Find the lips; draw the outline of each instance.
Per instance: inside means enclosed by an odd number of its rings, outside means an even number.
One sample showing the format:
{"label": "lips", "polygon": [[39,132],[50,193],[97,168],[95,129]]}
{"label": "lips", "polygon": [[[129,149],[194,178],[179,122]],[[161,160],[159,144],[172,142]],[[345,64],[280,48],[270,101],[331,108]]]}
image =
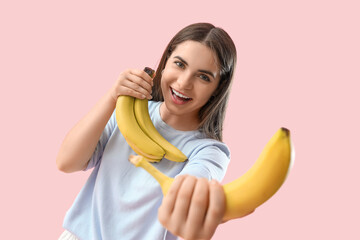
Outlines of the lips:
{"label": "lips", "polygon": [[192,100],[193,99],[189,97],[180,92],[177,91],[170,87],[170,90],[173,102],[176,104],[184,104]]}

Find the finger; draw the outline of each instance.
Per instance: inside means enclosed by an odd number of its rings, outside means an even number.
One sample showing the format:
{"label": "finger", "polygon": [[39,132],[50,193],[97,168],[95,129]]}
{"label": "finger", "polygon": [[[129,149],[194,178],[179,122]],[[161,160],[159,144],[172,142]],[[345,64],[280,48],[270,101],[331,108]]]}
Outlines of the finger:
{"label": "finger", "polygon": [[132,82],[134,83],[145,90],[149,94],[153,93],[152,92],[152,86],[145,80],[143,78],[133,74],[129,73],[127,76],[127,79]]}
{"label": "finger", "polygon": [[191,200],[196,183],[197,180],[196,177],[191,176],[187,176],[183,181],[183,182],[177,194],[176,200],[172,215],[172,218],[177,220],[173,222],[177,222],[181,223],[185,222],[188,215],[189,208],[190,206]]}
{"label": "finger", "polygon": [[188,239],[193,239],[197,237],[196,234],[198,234],[200,229],[202,229],[204,222],[209,202],[209,182],[206,178],[202,178],[197,181],[192,197],[188,215],[187,219],[187,223],[186,230]]}
{"label": "finger", "polygon": [[225,196],[223,188],[217,181],[213,180],[212,180],[209,187],[209,206],[206,215],[205,219],[204,226],[205,229],[209,229],[212,235],[215,231],[217,227],[221,222],[224,214],[225,212]]}
{"label": "finger", "polygon": [[[146,98],[151,99],[152,97],[147,90],[143,88],[136,83],[133,82],[129,80],[126,80],[122,82],[122,87],[120,91],[120,95],[125,95],[134,96],[132,95],[135,91],[136,92],[136,96],[133,97],[144,98]],[[130,88],[133,91],[129,91]],[[143,97],[141,96],[142,94],[143,96]],[[139,96],[141,97],[138,97]]]}
{"label": "finger", "polygon": [[130,73],[142,79],[151,89],[153,85],[153,80],[145,71],[137,69],[132,69],[131,68]]}
{"label": "finger", "polygon": [[124,86],[123,85],[120,91],[119,91],[117,95],[118,97],[121,96],[129,96],[141,99],[144,99],[148,97],[142,93],[135,90],[131,88]]}
{"label": "finger", "polygon": [[126,87],[132,88],[137,91],[144,93],[146,95],[150,95],[152,91],[152,89],[150,85],[143,79],[140,77],[129,72],[125,72],[123,76],[120,84],[123,85],[128,86]]}
{"label": "finger", "polygon": [[168,223],[174,208],[176,200],[177,194],[183,182],[186,177],[186,175],[181,175],[176,177],[169,190],[167,194],[164,198],[161,205],[158,210],[158,217],[160,222],[166,227]]}

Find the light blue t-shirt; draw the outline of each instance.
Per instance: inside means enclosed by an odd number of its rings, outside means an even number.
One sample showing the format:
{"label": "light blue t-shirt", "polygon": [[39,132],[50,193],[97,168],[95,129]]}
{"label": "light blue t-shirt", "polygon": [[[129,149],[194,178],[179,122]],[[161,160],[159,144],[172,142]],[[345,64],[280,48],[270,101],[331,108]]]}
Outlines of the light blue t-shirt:
{"label": "light blue t-shirt", "polygon": [[[160,186],[153,177],[144,170],[136,167],[128,161],[129,154],[136,154],[126,142],[118,128],[114,111],[104,130],[86,170],[94,168],[91,174],[75,200],[72,206],[67,212],[64,220],[63,227],[82,240],[140,240],[177,239],[160,224],[157,217],[157,213],[163,197]],[[225,174],[230,158],[230,152],[227,146],[223,143],[206,137],[198,131],[179,131],[166,124],[160,117],[160,102],[149,101],[149,110],[150,116],[156,128],[162,136],[179,149],[188,157],[188,161],[182,163],[174,162],[164,159],[153,165],[166,175],[174,177],[180,174],[187,174],[221,181]]]}

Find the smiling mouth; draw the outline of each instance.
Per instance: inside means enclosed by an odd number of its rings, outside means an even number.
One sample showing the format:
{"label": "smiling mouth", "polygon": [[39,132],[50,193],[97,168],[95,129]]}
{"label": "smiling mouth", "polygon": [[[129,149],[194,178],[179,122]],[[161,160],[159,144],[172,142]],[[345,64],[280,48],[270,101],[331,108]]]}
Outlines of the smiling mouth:
{"label": "smiling mouth", "polygon": [[174,101],[179,104],[183,104],[184,103],[192,100],[192,98],[186,96],[170,87],[170,90]]}

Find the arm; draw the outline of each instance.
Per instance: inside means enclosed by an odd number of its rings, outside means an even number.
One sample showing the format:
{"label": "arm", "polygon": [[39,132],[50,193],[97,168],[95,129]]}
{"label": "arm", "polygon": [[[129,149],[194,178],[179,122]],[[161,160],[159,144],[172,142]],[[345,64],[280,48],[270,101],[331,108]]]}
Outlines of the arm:
{"label": "arm", "polygon": [[152,79],[142,70],[131,69],[122,72],[113,86],[79,122],[70,130],[63,141],[57,156],[56,163],[59,170],[65,172],[70,172],[79,171],[85,169],[96,147],[98,141],[105,127],[115,108],[117,97],[123,95],[127,95],[139,98],[151,98]]}
{"label": "arm", "polygon": [[[211,239],[219,224],[224,222],[223,218],[225,210],[225,197],[223,187],[219,183],[224,177],[230,158],[230,152],[227,146],[221,142],[213,141],[209,143],[201,144],[191,143],[197,146],[193,151],[191,157],[179,176],[176,177],[168,193],[164,198],[162,204],[159,209],[158,216],[160,223],[172,233],[187,240],[196,239]],[[217,179],[210,181],[207,179]]]}

